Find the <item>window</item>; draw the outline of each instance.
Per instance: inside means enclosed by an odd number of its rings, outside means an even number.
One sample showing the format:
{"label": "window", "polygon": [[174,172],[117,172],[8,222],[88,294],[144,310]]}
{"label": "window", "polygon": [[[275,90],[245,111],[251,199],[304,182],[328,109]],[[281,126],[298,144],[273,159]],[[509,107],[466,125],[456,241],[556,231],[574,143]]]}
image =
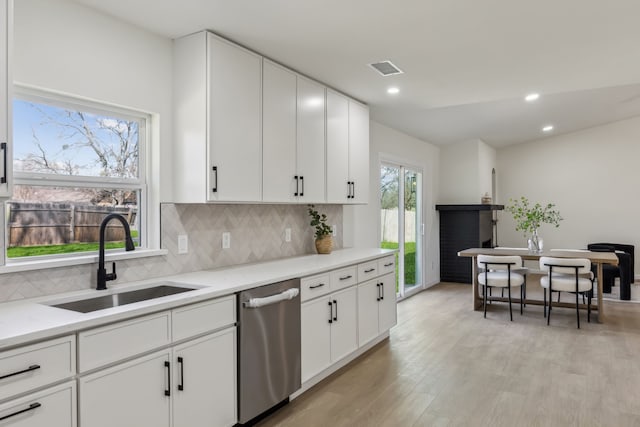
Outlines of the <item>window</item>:
{"label": "window", "polygon": [[[6,237],[6,257],[13,260],[33,256],[51,256],[97,250],[100,222],[109,213],[120,213],[129,221],[136,246],[145,246],[146,240],[144,219],[146,203],[145,163],[144,149],[146,142],[149,118],[144,114],[55,95],[19,93],[13,101],[13,153],[14,180],[13,197],[5,203]],[[114,221],[106,231],[107,248],[123,247],[124,232],[120,224]]]}

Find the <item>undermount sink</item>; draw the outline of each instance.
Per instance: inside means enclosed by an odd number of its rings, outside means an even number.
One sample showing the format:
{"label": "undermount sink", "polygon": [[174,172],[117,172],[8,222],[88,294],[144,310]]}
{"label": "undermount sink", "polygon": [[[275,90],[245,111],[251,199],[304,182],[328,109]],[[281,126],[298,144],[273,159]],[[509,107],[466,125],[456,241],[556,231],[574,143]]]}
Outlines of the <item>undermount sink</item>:
{"label": "undermount sink", "polygon": [[54,304],[46,304],[53,307],[85,313],[124,305],[153,299],[194,290],[197,288],[178,286],[174,286],[165,282],[151,287],[135,290],[122,292],[84,299]]}

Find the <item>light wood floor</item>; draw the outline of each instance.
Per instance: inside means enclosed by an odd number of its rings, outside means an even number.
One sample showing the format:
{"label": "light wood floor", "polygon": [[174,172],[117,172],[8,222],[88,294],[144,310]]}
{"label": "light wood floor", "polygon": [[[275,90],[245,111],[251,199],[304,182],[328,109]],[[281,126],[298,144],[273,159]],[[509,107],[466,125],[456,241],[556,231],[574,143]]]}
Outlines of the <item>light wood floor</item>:
{"label": "light wood floor", "polygon": [[576,330],[574,310],[560,308],[554,309],[550,327],[542,317],[542,306],[527,306],[523,317],[514,309],[514,321],[509,323],[507,304],[494,303],[489,307],[486,320],[481,312],[472,312],[470,286],[443,283],[398,304],[398,325],[392,330],[390,338],[260,423],[259,427],[280,426],[310,427],[317,426],[579,426],[640,426],[640,304],[606,302],[607,324],[586,323],[586,313],[581,320],[581,330]]}

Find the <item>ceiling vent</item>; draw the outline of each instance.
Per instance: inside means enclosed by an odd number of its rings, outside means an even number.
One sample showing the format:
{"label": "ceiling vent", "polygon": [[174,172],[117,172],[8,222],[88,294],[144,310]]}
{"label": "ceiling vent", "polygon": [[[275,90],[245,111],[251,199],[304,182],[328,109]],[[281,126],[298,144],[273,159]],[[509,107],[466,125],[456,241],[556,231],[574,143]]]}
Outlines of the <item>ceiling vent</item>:
{"label": "ceiling vent", "polygon": [[390,61],[386,60],[388,61],[384,61],[373,63],[368,65],[373,68],[383,76],[387,76],[400,74],[404,73]]}

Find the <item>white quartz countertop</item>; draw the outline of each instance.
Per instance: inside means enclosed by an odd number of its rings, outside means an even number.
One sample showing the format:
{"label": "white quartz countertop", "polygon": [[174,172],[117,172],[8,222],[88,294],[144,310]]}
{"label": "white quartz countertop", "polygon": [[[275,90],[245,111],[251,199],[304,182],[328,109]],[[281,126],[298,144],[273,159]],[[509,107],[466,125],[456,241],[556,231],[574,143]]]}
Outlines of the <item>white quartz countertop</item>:
{"label": "white quartz countertop", "polygon": [[[316,274],[393,254],[396,251],[374,248],[352,248],[337,250],[328,255],[309,255],[278,260],[219,269],[200,271],[123,284],[111,285],[107,291],[98,291],[92,289],[0,304],[0,351],[11,347],[29,342],[67,334],[117,321],[123,320],[217,297],[264,285],[294,278],[299,278]],[[178,286],[182,285],[199,288],[196,290],[88,313],[82,313],[58,308],[47,305],[88,298],[147,287],[166,281]]]}

